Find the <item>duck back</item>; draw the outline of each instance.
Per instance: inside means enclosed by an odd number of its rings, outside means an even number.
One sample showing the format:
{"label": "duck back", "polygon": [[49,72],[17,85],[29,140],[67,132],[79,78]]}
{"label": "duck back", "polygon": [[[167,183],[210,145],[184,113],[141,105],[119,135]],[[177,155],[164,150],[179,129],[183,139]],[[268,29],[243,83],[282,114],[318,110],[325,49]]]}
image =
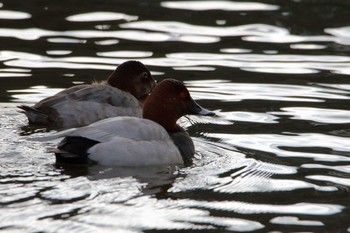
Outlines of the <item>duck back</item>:
{"label": "duck back", "polygon": [[[156,165],[183,164],[183,160],[179,150],[170,137],[167,131],[159,124],[150,120],[131,117],[115,117],[106,119],[68,133],[65,138],[58,147],[61,151],[56,152],[56,157],[63,157],[70,153],[74,154],[79,153],[83,159],[86,154],[88,159],[96,162],[101,165],[112,166],[143,166]],[[76,149],[76,146],[83,149]]]}

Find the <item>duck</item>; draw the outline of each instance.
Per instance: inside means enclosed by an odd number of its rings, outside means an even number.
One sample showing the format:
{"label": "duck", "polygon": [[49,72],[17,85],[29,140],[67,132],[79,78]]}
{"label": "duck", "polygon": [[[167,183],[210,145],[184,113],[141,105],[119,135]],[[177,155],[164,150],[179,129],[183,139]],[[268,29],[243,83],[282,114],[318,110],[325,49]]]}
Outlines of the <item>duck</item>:
{"label": "duck", "polygon": [[194,144],[188,133],[177,122],[180,117],[187,115],[198,115],[213,116],[216,114],[202,107],[194,101],[185,85],[180,81],[173,79],[165,79],[158,83],[144,103],[143,107],[142,118],[127,116],[110,118],[99,121],[87,126],[62,132],[58,137],[64,137],[55,150],[56,163],[91,163],[106,166],[119,166],[128,167],[143,166],[166,165],[188,165],[192,163],[195,152]]}
{"label": "duck", "polygon": [[66,128],[79,127],[91,124],[95,122],[106,118],[118,116],[129,116],[142,117],[142,107],[143,103],[156,84],[156,83],[147,67],[139,61],[130,60],[119,65],[110,75],[107,80],[99,83],[85,84],[74,86],[59,92],[38,102],[33,106],[22,105],[17,107],[28,117],[29,124],[43,125],[53,127]]}

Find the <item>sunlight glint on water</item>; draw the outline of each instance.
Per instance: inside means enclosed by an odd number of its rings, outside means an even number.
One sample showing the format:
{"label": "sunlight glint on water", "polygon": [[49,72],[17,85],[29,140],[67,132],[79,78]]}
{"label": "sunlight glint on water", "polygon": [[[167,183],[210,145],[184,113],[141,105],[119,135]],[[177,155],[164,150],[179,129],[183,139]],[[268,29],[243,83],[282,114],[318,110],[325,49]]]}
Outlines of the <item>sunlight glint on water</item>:
{"label": "sunlight glint on water", "polygon": [[[228,1],[113,1],[108,2],[78,1],[73,5],[39,1],[4,0],[0,4],[0,37],[2,45],[0,51],[0,95],[1,99],[0,122],[0,230],[12,232],[162,232],[167,231],[184,232],[230,232],[349,232],[350,128],[349,102],[350,46],[349,3],[327,0],[322,4],[304,0],[283,2],[273,1],[248,2]],[[126,60],[139,60],[148,66],[156,79],[175,78],[184,82],[195,100],[216,113],[215,117],[188,116],[180,119],[179,124],[186,129],[193,138],[196,150],[194,165],[187,167],[166,167],[129,168],[94,166],[69,166],[57,164],[50,150],[55,147],[59,140],[43,142],[34,139],[52,134],[58,130],[39,126],[28,126],[26,117],[17,111],[16,105],[25,104],[31,105],[70,86],[105,80],[115,67]]]}

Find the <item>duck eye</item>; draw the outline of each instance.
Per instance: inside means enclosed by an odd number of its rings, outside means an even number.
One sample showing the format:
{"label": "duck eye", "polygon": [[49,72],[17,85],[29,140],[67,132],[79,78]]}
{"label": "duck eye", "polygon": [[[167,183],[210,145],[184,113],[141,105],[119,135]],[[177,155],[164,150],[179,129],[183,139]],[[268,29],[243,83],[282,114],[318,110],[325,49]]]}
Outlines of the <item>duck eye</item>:
{"label": "duck eye", "polygon": [[142,77],[144,79],[149,79],[150,75],[146,72],[143,72]]}
{"label": "duck eye", "polygon": [[188,95],[184,92],[181,92],[179,95],[182,99],[186,99]]}

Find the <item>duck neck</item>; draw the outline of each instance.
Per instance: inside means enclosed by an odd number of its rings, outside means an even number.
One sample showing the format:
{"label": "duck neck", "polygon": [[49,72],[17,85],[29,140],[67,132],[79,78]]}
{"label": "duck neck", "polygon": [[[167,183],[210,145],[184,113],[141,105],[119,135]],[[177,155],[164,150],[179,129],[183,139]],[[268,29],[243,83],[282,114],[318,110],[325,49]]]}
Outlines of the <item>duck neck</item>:
{"label": "duck neck", "polygon": [[[151,120],[163,126],[167,131],[174,132],[181,130],[181,128],[177,123],[176,124],[177,120],[182,116],[178,113],[176,108],[170,108],[168,107],[173,105],[172,104],[170,100],[162,95],[159,95],[155,93],[152,93],[146,100],[143,105],[143,118]],[[162,100],[162,104],[159,104],[159,100]]]}
{"label": "duck neck", "polygon": [[164,127],[167,131],[172,132],[176,132],[181,130],[181,127],[176,123],[178,118],[174,113],[161,110],[157,107],[157,109],[155,112],[154,110],[145,108],[147,102],[145,102],[143,110],[143,118],[151,120],[158,123],[159,124]]}
{"label": "duck neck", "polygon": [[118,76],[115,71],[108,77],[107,82],[108,84],[112,86],[121,90],[126,91],[126,86],[123,84],[124,83],[119,80],[121,79],[116,76]]}

